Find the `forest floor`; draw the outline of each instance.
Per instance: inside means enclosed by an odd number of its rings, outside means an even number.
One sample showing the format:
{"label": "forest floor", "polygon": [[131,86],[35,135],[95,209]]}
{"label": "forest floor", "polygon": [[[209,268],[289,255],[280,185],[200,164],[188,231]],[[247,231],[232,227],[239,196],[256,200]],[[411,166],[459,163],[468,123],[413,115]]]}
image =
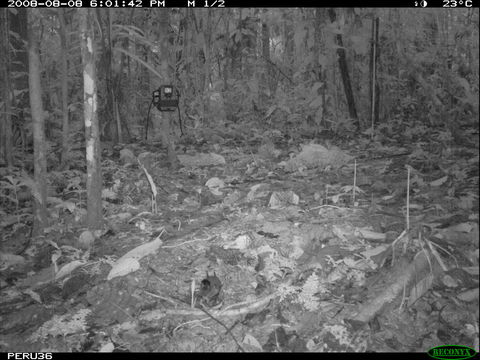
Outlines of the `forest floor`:
{"label": "forest floor", "polygon": [[439,140],[408,141],[399,137],[372,142],[367,139],[334,140],[288,139],[275,130],[249,137],[233,131],[183,137],[177,148],[180,165],[176,171],[168,167],[165,151],[153,141],[103,147],[102,162],[105,229],[92,233],[83,227],[86,211],[85,168],[49,172],[49,210],[54,222],[42,238],[30,239],[27,223],[30,201],[21,201],[21,170],[0,169],[2,200],[0,263],[0,351],[34,352],[39,351],[219,351],[319,352],[350,351],[399,352],[426,351],[435,346],[450,344],[463,345],[478,349],[479,317],[478,134],[464,133],[466,141],[460,145]]}

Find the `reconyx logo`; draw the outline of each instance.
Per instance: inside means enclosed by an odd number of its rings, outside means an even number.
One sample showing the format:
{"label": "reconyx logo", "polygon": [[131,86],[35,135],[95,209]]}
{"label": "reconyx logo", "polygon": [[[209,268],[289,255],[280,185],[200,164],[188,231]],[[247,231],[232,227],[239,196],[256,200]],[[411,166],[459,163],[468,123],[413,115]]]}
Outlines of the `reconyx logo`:
{"label": "reconyx logo", "polygon": [[476,351],[475,350],[466,346],[454,345],[444,345],[442,346],[438,346],[430,349],[427,353],[433,358],[442,360],[445,359],[456,359],[454,360],[468,359],[476,355]]}

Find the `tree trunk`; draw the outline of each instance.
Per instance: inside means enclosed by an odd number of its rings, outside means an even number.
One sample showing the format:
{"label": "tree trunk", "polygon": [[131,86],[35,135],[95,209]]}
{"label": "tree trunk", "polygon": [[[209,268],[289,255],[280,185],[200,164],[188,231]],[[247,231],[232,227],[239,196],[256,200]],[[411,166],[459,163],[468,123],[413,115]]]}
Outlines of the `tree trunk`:
{"label": "tree trunk", "polygon": [[315,117],[316,132],[320,131],[320,126],[327,127],[325,119],[326,113],[326,96],[327,84],[325,64],[321,64],[319,61],[320,54],[324,54],[324,42],[322,38],[322,25],[324,22],[324,9],[317,8],[315,11],[314,26],[314,43],[313,47],[314,57],[314,65],[315,81],[321,83],[321,87],[318,88],[317,95],[321,97],[321,109],[317,110]]}
{"label": "tree trunk", "polygon": [[25,43],[27,40],[27,9],[23,8],[17,8],[15,13],[13,12],[8,12],[10,29],[16,34],[10,38],[10,43],[14,51],[10,62],[15,63],[15,69],[17,73],[23,75],[15,77],[13,86],[16,91],[20,92],[21,95],[17,98],[12,98],[12,105],[17,107],[17,112],[22,112],[24,108],[28,107],[28,99],[27,90],[29,86],[28,76],[22,74],[27,74],[29,61],[25,47]]}
{"label": "tree trunk", "polygon": [[83,71],[84,89],[84,110],[87,172],[87,225],[90,230],[101,229],[103,225],[102,208],[102,188],[100,139],[97,108],[97,97],[96,74],[94,46],[94,34],[92,25],[93,17],[93,10],[89,9],[79,9],[81,40],[80,38]]}
{"label": "tree trunk", "polygon": [[59,9],[58,15],[60,26],[59,32],[60,36],[61,56],[60,60],[61,64],[61,96],[62,118],[62,151],[60,155],[60,168],[64,170],[69,169],[69,164],[68,159],[70,151],[69,130],[69,120],[68,97],[68,69],[67,56],[68,52],[67,43],[66,14],[66,9]]}
{"label": "tree trunk", "polygon": [[[274,76],[274,70],[271,63],[270,50],[270,30],[269,26],[265,20],[262,24],[262,56],[264,60],[264,71],[266,78],[266,83],[268,87],[269,92],[268,99],[272,98],[276,88],[276,82]],[[262,107],[265,105],[261,102],[260,105]]]}
{"label": "tree trunk", "polygon": [[[341,74],[344,87],[345,94],[348,106],[350,118],[353,119],[358,130],[360,128],[352,88],[346,59],[346,55],[341,34],[336,34],[336,40],[338,45],[337,50],[339,66]],[[328,11],[331,22],[335,22],[336,18],[336,14],[334,9],[330,8]]]}
{"label": "tree trunk", "polygon": [[33,195],[34,223],[32,232],[33,236],[41,235],[47,225],[47,217],[46,200],[47,196],[46,183],[46,177],[47,173],[46,168],[45,131],[45,124],[40,77],[41,69],[38,40],[35,34],[37,30],[34,27],[34,15],[38,14],[38,10],[30,9],[27,16],[28,30],[28,57],[29,71],[28,75],[30,103],[33,126],[34,154],[34,182],[32,190]]}
{"label": "tree trunk", "polygon": [[379,43],[378,39],[379,35],[379,18],[377,17],[372,18],[372,34],[370,54],[370,85],[369,89],[370,101],[370,118],[372,131],[376,123],[377,125],[379,121],[379,85],[377,77],[378,69],[379,49],[378,47]]}
{"label": "tree trunk", "polygon": [[[160,61],[160,73],[164,84],[169,83],[170,79],[168,68],[168,35],[169,17],[170,11],[166,9],[159,14],[159,25]],[[171,168],[175,170],[178,166],[178,160],[174,149],[174,145],[172,135],[172,130],[170,124],[170,119],[175,112],[163,112],[161,116],[161,131],[162,143],[167,149],[167,155]]]}
{"label": "tree trunk", "polygon": [[1,9],[1,17],[0,42],[1,40],[0,51],[6,55],[2,57],[3,79],[4,79],[3,84],[4,113],[4,120],[1,125],[0,132],[0,141],[2,157],[8,167],[13,166],[14,162],[13,152],[12,129],[12,95],[10,77],[10,53],[9,51],[10,43],[8,13],[9,9]]}
{"label": "tree trunk", "polygon": [[211,47],[212,25],[212,21],[211,16],[212,12],[207,10],[204,25],[202,30],[204,40],[203,44],[203,48],[205,59],[204,65],[203,100],[204,109],[203,112],[205,117],[208,118],[210,117],[210,84],[211,76],[210,72],[211,64]]}
{"label": "tree trunk", "polygon": [[294,28],[292,22],[292,17],[294,14],[287,12],[282,13],[283,21],[283,34],[285,46],[284,59],[285,63],[291,65],[294,63],[294,50],[295,52],[294,43]]}

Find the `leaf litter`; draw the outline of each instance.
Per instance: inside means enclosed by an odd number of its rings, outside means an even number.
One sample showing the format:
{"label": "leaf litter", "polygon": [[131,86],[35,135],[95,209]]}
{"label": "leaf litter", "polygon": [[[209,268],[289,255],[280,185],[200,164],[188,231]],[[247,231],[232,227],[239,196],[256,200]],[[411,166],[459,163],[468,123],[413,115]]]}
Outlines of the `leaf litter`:
{"label": "leaf litter", "polygon": [[[451,325],[469,341],[475,334],[475,316],[469,315],[478,304],[478,188],[478,176],[464,170],[476,163],[461,162],[452,155],[433,170],[431,162],[418,147],[380,147],[368,151],[361,139],[336,146],[306,143],[294,154],[280,141],[257,144],[258,153],[231,148],[226,141],[203,154],[195,150],[195,144],[188,144],[193,151],[180,158],[183,168],[175,172],[167,171],[164,157],[139,144],[125,145],[122,158],[105,161],[104,213],[107,225],[102,232],[86,236],[80,225],[85,205],[77,195],[55,199],[53,208],[59,221],[48,229],[49,242],[33,244],[21,252],[7,241],[0,251],[3,342],[16,349],[100,351],[320,351],[421,351],[441,343],[437,333],[449,319],[442,309],[450,305],[449,294],[456,291],[457,316],[465,315],[465,323]],[[4,218],[2,226],[13,233],[21,228]],[[82,187],[77,174],[71,174],[71,184],[77,189]],[[411,167],[411,183],[407,186],[407,165]],[[41,314],[31,318],[33,303]],[[152,198],[152,181],[160,191]],[[13,340],[19,331],[27,335]]]}

